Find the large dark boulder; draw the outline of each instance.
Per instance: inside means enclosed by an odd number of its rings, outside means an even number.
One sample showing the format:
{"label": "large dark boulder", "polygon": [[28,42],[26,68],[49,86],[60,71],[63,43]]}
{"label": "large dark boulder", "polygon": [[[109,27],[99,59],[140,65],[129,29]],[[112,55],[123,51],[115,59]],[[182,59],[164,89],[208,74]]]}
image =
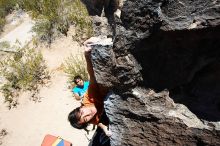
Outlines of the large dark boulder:
{"label": "large dark boulder", "polygon": [[94,48],[92,55],[95,74],[98,82],[112,89],[105,104],[106,113],[110,120],[110,128],[113,132],[111,139],[111,145],[117,146],[122,145],[220,145],[220,39],[220,2],[216,0],[193,0],[195,1],[183,0],[176,1],[170,0],[126,0],[123,5],[121,19],[116,19],[116,33],[113,46],[102,47],[98,46]]}

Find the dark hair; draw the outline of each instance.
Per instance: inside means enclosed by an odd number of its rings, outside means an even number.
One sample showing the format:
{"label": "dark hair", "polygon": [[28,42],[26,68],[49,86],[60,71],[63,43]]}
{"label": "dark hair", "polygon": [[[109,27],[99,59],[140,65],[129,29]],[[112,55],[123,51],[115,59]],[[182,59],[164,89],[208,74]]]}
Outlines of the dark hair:
{"label": "dark hair", "polygon": [[87,127],[88,123],[79,124],[79,122],[80,118],[81,118],[79,114],[80,110],[81,107],[79,107],[75,109],[69,113],[68,118],[68,119],[70,123],[74,128],[81,129],[85,129]]}
{"label": "dark hair", "polygon": [[79,79],[83,80],[81,76],[79,75],[78,75],[74,77],[73,81],[76,85],[78,83],[76,81]]}

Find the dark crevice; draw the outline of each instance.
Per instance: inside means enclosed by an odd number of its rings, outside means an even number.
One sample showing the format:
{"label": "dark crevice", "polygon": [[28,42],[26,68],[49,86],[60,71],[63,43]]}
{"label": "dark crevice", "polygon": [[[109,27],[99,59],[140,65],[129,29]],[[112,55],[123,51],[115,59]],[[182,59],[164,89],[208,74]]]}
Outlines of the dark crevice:
{"label": "dark crevice", "polygon": [[220,70],[220,61],[216,61],[216,62],[209,64],[201,70],[197,72],[191,82],[183,86],[180,86],[171,90],[170,91],[170,95],[174,100],[175,102],[184,104],[194,113],[200,118],[203,119],[210,121],[219,121],[220,119],[220,107],[219,109],[220,101],[220,76],[219,78]]}
{"label": "dark crevice", "polygon": [[142,116],[143,115],[136,114],[130,111],[124,111],[124,114],[125,118],[132,119],[136,120],[134,121],[147,122],[156,122],[160,120],[156,117],[150,114],[146,114]]}
{"label": "dark crevice", "polygon": [[184,104],[194,113],[200,118],[211,121],[220,121],[220,115],[219,105],[220,101],[220,61],[219,63],[220,51],[219,47],[220,43],[219,37],[220,31],[220,27],[189,31],[191,30],[172,31],[170,32],[159,31],[150,36],[150,37],[136,43],[135,49],[131,50],[137,60],[143,68],[141,72],[143,76],[143,85],[146,87],[155,89],[157,92],[165,89],[170,89],[170,95],[176,102]]}

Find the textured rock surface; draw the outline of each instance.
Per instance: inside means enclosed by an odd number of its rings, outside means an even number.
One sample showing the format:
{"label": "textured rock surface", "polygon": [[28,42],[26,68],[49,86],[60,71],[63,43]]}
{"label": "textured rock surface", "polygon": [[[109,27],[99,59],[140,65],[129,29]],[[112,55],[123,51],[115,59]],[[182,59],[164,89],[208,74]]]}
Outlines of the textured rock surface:
{"label": "textured rock surface", "polygon": [[220,145],[220,113],[220,36],[220,1],[212,0],[207,1],[203,0],[190,1],[186,0],[175,1],[171,0],[156,0],[158,1],[144,0],[135,1],[131,0],[126,0],[122,9],[121,20],[116,20],[117,27],[116,30],[117,34],[113,48],[109,47],[98,47],[93,50],[93,62],[95,69],[97,81],[113,89],[108,99],[105,103],[105,108],[110,121],[110,128],[113,132],[111,139],[111,145],[115,146],[124,145]]}
{"label": "textured rock surface", "polygon": [[212,129],[216,129],[220,130],[220,125],[213,125],[201,122],[200,120],[183,105],[176,104],[169,98],[167,90],[159,93],[152,92],[154,90],[146,90],[138,88],[132,89],[132,94],[126,95],[126,99],[124,99],[120,96],[116,94],[112,93],[109,98],[105,103],[106,109],[111,122],[110,130],[114,133],[111,139],[111,145],[115,146],[119,146],[129,145],[133,146],[144,145],[219,145],[220,143],[219,136],[220,138],[220,132]]}

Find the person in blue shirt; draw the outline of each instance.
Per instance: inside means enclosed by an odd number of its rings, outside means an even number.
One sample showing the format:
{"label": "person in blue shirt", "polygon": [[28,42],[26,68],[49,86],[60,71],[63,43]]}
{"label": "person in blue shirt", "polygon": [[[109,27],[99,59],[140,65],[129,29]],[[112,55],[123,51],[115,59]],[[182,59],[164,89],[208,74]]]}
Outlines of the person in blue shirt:
{"label": "person in blue shirt", "polygon": [[73,81],[76,85],[72,90],[73,93],[76,100],[81,100],[88,89],[89,85],[89,81],[84,81],[81,76],[77,75],[78,76],[75,76]]}

